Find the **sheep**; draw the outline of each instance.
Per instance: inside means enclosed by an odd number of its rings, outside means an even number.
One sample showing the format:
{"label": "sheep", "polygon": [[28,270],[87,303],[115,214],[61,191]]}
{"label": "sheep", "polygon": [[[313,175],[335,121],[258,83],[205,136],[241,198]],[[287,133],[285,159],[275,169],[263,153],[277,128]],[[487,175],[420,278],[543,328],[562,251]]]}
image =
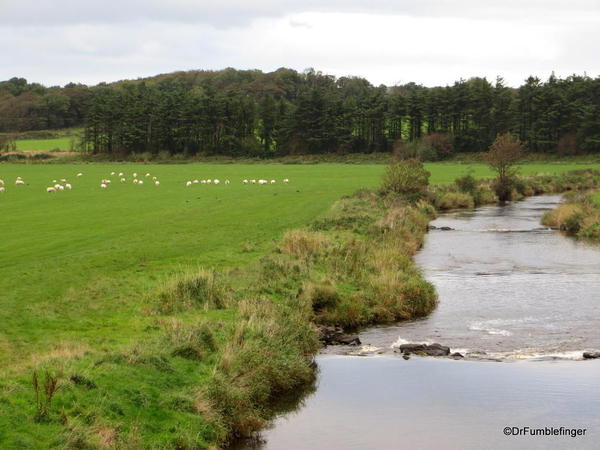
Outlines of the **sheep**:
{"label": "sheep", "polygon": [[187,181],[186,183],[186,187],[191,187],[192,185],[192,181]]}
{"label": "sheep", "polygon": [[56,192],[56,189],[53,187],[47,187],[46,190],[47,193],[52,193]]}
{"label": "sheep", "polygon": [[140,182],[136,179],[134,179],[133,182],[133,184],[137,184]]}
{"label": "sheep", "polygon": [[256,184],[257,183],[255,179],[253,179],[249,182],[251,182],[251,184]]}
{"label": "sheep", "polygon": [[283,183],[285,183],[285,184],[289,183],[289,179],[285,178],[284,180],[283,178]]}
{"label": "sheep", "polygon": [[63,178],[64,179],[59,180],[63,183],[66,183],[67,181],[67,180]]}
{"label": "sheep", "polygon": [[146,173],[145,176],[145,177],[149,177],[151,174],[150,173]]}
{"label": "sheep", "polygon": [[60,184],[55,184],[54,187],[56,190],[59,190],[61,186]]}
{"label": "sheep", "polygon": [[267,180],[259,179],[258,182],[259,185],[263,185],[268,183]]}
{"label": "sheep", "polygon": [[122,178],[124,177],[120,178],[120,183],[126,183],[126,178]]}
{"label": "sheep", "polygon": [[246,185],[250,182],[246,179],[244,179],[242,183]]}
{"label": "sheep", "polygon": [[194,181],[193,179],[193,184],[199,184],[199,180],[195,179]]}
{"label": "sheep", "polygon": [[25,183],[22,179],[18,179],[15,181],[15,185],[25,185]]}
{"label": "sheep", "polygon": [[110,173],[110,176],[115,176],[115,172],[114,171]]}
{"label": "sheep", "polygon": [[66,183],[64,187],[68,190],[71,190],[72,189],[72,185],[70,183]]}
{"label": "sheep", "polygon": [[207,181],[206,180],[202,180],[201,179],[200,184],[207,184]]}
{"label": "sheep", "polygon": [[157,180],[155,181],[154,182],[155,186],[160,186],[160,182]]}
{"label": "sheep", "polygon": [[276,182],[277,181],[273,179],[269,182],[272,184],[275,184]]}
{"label": "sheep", "polygon": [[123,176],[124,178],[124,173],[122,172],[121,172],[117,175],[122,178]]}
{"label": "sheep", "polygon": [[109,186],[108,185],[104,183],[101,183],[100,186],[100,188],[105,189]]}
{"label": "sheep", "polygon": [[133,175],[134,178],[137,178],[138,174],[134,172]]}
{"label": "sheep", "polygon": [[152,179],[153,181],[157,181],[157,177],[155,176],[153,176]]}
{"label": "sheep", "polygon": [[208,179],[206,180],[207,184],[212,184],[212,180],[210,179]]}
{"label": "sheep", "polygon": [[0,186],[0,193],[4,193],[5,192],[5,188],[2,186]]}
{"label": "sheep", "polygon": [[83,173],[80,172],[79,174],[78,172],[76,176],[79,177],[83,176]]}
{"label": "sheep", "polygon": [[212,182],[216,185],[220,184],[220,180],[216,179]]}
{"label": "sheep", "polygon": [[60,191],[64,191],[65,189],[62,185],[58,185],[58,188],[56,188]]}
{"label": "sheep", "polygon": [[0,179],[0,186],[4,186],[5,183],[4,180]]}
{"label": "sheep", "polygon": [[53,184],[56,184],[57,182],[56,178],[55,180],[54,178],[52,181]]}
{"label": "sheep", "polygon": [[138,185],[143,185],[144,183],[144,181],[142,180],[138,180]]}
{"label": "sheep", "polygon": [[228,179],[226,179],[224,183],[225,184],[227,185],[230,184],[230,180]]}

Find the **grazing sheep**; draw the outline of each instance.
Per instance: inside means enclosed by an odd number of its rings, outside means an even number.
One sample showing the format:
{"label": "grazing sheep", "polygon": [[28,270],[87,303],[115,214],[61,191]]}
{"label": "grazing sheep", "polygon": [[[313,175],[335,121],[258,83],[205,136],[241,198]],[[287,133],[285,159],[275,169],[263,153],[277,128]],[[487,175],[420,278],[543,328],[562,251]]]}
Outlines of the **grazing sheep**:
{"label": "grazing sheep", "polygon": [[216,185],[220,184],[220,180],[216,179],[212,182]]}
{"label": "grazing sheep", "polygon": [[144,181],[142,180],[138,180],[138,185],[143,185],[144,183]]}
{"label": "grazing sheep", "polygon": [[5,192],[5,188],[2,186],[0,186],[0,193],[4,193]]}
{"label": "grazing sheep", "polygon": [[251,184],[256,184],[257,183],[255,179],[253,179],[249,182],[251,182]]}
{"label": "grazing sheep", "polygon": [[155,177],[154,175],[152,178],[153,181],[156,181],[157,179],[156,175]]}
{"label": "grazing sheep", "polygon": [[283,178],[283,183],[287,183],[285,184],[289,183],[289,179],[285,178],[284,180]]}
{"label": "grazing sheep", "polygon": [[22,179],[18,179],[15,181],[15,185],[25,185],[25,183]]}
{"label": "grazing sheep", "polygon": [[207,181],[205,180],[201,180],[200,184],[207,184]]}
{"label": "grazing sheep", "polygon": [[134,179],[133,182],[133,184],[137,184],[140,182],[136,179]]}
{"label": "grazing sheep", "polygon": [[134,178],[137,178],[138,174],[134,172],[133,175]]}
{"label": "grazing sheep", "polygon": [[65,189],[62,185],[58,185],[57,189],[60,191],[64,191]]}
{"label": "grazing sheep", "polygon": [[64,187],[68,190],[71,190],[72,189],[72,185],[70,183],[66,183]]}
{"label": "grazing sheep", "polygon": [[226,179],[224,183],[225,184],[227,185],[230,184],[230,180],[228,179]]}
{"label": "grazing sheep", "polygon": [[120,183],[126,183],[126,179],[124,178],[120,178]]}
{"label": "grazing sheep", "polygon": [[194,181],[193,179],[193,184],[199,184],[199,180],[195,179]]}
{"label": "grazing sheep", "polygon": [[157,180],[155,181],[154,182],[155,186],[160,186],[160,182]]}
{"label": "grazing sheep", "polygon": [[271,184],[275,184],[276,182],[276,180],[271,180],[270,182]]}
{"label": "grazing sheep", "polygon": [[79,177],[83,176],[83,173],[77,173],[77,175],[75,176]]}
{"label": "grazing sheep", "polygon": [[123,176],[124,178],[124,173],[122,172],[121,172],[117,175],[122,178]]}
{"label": "grazing sheep", "polygon": [[61,186],[60,184],[55,184],[54,187],[56,190],[59,190]]}
{"label": "grazing sheep", "polygon": [[107,184],[103,183],[101,183],[100,186],[102,189],[106,189],[108,186]]}
{"label": "grazing sheep", "polygon": [[52,193],[56,192],[56,189],[53,187],[47,187],[46,190],[47,193]]}
{"label": "grazing sheep", "polygon": [[3,186],[5,184],[4,180],[0,179],[0,186]]}
{"label": "grazing sheep", "polygon": [[267,180],[259,179],[258,182],[259,185],[263,185],[268,183]]}
{"label": "grazing sheep", "polygon": [[191,187],[192,185],[192,181],[187,181],[186,183],[186,187]]}
{"label": "grazing sheep", "polygon": [[115,176],[115,172],[114,171],[110,173],[111,176]]}
{"label": "grazing sheep", "polygon": [[64,179],[59,180],[63,183],[66,183],[67,181],[67,180],[63,178]]}
{"label": "grazing sheep", "polygon": [[211,179],[207,179],[209,180],[206,180],[207,184],[212,184],[212,180]]}
{"label": "grazing sheep", "polygon": [[244,179],[243,182],[243,184],[247,184],[246,185],[250,182],[246,179]]}
{"label": "grazing sheep", "polygon": [[51,181],[53,182],[52,183],[56,184],[57,182],[57,180],[55,179]]}
{"label": "grazing sheep", "polygon": [[150,173],[146,173],[145,176],[145,177],[149,177],[151,174]]}

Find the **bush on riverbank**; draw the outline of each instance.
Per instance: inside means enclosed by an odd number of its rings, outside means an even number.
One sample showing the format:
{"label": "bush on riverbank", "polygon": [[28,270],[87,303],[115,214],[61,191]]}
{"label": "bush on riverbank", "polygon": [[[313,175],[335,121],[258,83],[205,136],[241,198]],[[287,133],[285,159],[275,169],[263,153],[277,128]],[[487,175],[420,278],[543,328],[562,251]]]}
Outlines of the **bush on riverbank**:
{"label": "bush on riverbank", "polygon": [[557,227],[569,234],[584,239],[600,242],[600,203],[596,200],[594,195],[589,194],[572,196],[566,203],[561,204],[552,211],[547,212],[542,218],[542,224],[552,227]]}

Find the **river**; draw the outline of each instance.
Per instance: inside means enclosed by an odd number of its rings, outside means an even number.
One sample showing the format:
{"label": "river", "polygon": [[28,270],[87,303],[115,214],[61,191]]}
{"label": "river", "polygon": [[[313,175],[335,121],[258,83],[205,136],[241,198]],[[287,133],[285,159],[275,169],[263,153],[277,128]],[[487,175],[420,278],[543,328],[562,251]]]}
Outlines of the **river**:
{"label": "river", "polygon": [[[280,415],[256,442],[242,444],[242,448],[279,449],[465,449],[486,447],[491,449],[518,448],[597,448],[600,436],[600,361],[580,361],[584,349],[600,349],[600,249],[542,228],[540,222],[541,215],[560,201],[560,196],[541,196],[502,206],[485,206],[472,211],[446,213],[430,224],[438,228],[431,231],[416,259],[426,278],[435,285],[439,298],[438,308],[425,319],[365,330],[359,335],[364,346],[355,353],[372,355],[367,357],[324,354],[317,358],[319,372],[316,391],[302,400],[295,411]],[[413,342],[439,342],[468,356],[463,360],[456,360],[413,357],[406,361],[393,354],[394,346]],[[505,435],[504,427],[549,429],[554,426],[562,436]],[[580,435],[573,437],[559,428],[579,430]]]}

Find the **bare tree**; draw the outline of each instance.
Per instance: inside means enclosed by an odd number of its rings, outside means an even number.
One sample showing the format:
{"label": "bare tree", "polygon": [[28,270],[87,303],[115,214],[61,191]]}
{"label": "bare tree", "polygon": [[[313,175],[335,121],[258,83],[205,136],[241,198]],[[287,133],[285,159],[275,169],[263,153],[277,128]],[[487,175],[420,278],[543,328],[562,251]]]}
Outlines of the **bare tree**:
{"label": "bare tree", "polygon": [[497,177],[494,184],[494,188],[500,201],[506,201],[511,199],[515,180],[518,170],[516,165],[524,156],[524,152],[520,142],[512,137],[509,133],[497,136],[485,157],[486,161],[497,174]]}

